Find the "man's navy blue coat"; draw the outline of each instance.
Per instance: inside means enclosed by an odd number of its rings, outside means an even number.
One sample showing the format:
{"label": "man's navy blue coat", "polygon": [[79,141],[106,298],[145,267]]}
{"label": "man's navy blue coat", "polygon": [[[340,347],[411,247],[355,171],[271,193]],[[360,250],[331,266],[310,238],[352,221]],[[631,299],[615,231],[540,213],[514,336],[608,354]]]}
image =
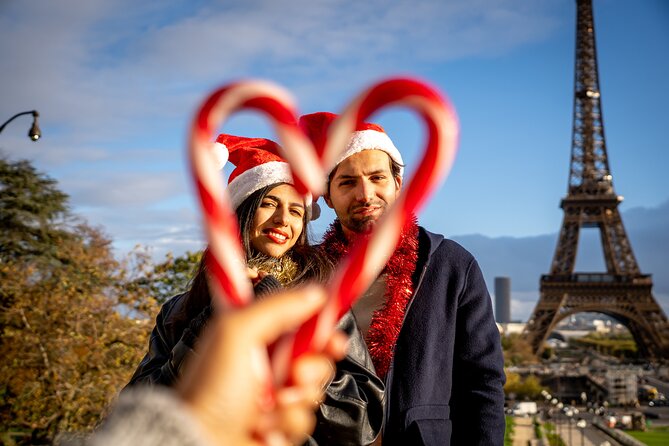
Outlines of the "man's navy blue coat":
{"label": "man's navy blue coat", "polygon": [[414,276],[415,293],[407,311],[396,346],[394,356],[386,381],[387,410],[383,436],[383,445],[502,445],[505,427],[503,386],[505,381],[499,332],[494,320],[491,302],[480,268],[472,255],[458,244],[420,228],[418,262]]}

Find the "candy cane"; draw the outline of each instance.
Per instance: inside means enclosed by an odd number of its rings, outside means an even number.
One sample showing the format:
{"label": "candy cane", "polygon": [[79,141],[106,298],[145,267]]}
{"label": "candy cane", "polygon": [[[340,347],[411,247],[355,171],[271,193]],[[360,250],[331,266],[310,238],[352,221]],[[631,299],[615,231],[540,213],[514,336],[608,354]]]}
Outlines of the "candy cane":
{"label": "candy cane", "polygon": [[357,126],[378,110],[389,105],[401,105],[415,110],[427,125],[428,135],[424,156],[415,172],[394,204],[378,223],[370,236],[360,238],[338,269],[329,286],[330,299],[323,311],[303,325],[297,333],[292,349],[292,358],[297,357],[306,351],[322,349],[337,321],[350,307],[358,297],[364,293],[380,273],[395,249],[403,227],[409,216],[418,211],[432,193],[446,177],[454,161],[458,140],[459,127],[454,109],[436,90],[418,81],[410,79],[391,79],[374,86],[359,96],[331,126],[324,152],[324,165],[333,167],[338,155],[343,149]]}
{"label": "candy cane", "polygon": [[282,154],[292,167],[296,187],[300,193],[312,192],[315,196],[323,192],[325,171],[321,166],[333,167],[338,154],[343,150],[357,125],[379,109],[388,105],[404,105],[416,111],[424,120],[428,129],[428,143],[420,166],[401,194],[370,237],[361,239],[342,263],[329,286],[330,300],[322,312],[304,325],[293,340],[286,340],[274,349],[273,362],[274,373],[280,383],[285,381],[290,360],[309,350],[321,350],[336,322],[378,275],[394,250],[407,217],[417,211],[450,170],[456,150],[458,129],[454,111],[435,90],[417,81],[409,79],[394,79],[376,85],[358,97],[332,126],[321,163],[306,136],[299,130],[291,98],[283,89],[264,82],[248,81],[230,85],[216,91],[203,103],[192,126],[189,150],[192,171],[204,216],[204,226],[211,247],[208,261],[210,286],[215,297],[233,307],[243,306],[252,299],[252,289],[247,279],[239,240],[237,222],[223,188],[211,142],[216,125],[227,119],[233,112],[246,108],[255,109],[269,115],[282,144]]}
{"label": "candy cane", "polygon": [[204,226],[208,241],[210,254],[206,260],[209,271],[208,280],[213,295],[227,306],[237,307],[244,306],[253,299],[253,291],[244,266],[244,258],[239,240],[239,230],[236,218],[231,208],[228,194],[224,193],[223,183],[218,170],[212,142],[217,127],[233,113],[243,109],[254,109],[264,113],[269,117],[282,143],[282,155],[291,165],[296,187],[301,194],[310,191],[315,194],[321,194],[323,186],[323,171],[319,160],[308,139],[298,127],[295,109],[292,98],[287,92],[274,84],[258,81],[245,81],[228,85],[212,93],[202,104],[192,124],[189,148],[191,170],[204,217]]}

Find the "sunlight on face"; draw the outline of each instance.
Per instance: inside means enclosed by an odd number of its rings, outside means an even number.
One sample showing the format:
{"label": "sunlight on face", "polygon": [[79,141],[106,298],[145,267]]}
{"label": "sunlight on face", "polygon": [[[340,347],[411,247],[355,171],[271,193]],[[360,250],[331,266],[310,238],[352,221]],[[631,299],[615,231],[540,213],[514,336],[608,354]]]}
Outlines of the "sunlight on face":
{"label": "sunlight on face", "polygon": [[259,252],[277,258],[282,256],[296,244],[303,230],[305,210],[304,201],[302,197],[292,185],[282,184],[269,191],[263,198],[260,205],[256,210],[253,222],[253,228],[250,235],[250,242],[253,248]]}
{"label": "sunlight on face", "polygon": [[341,223],[345,234],[356,233],[364,233],[372,230],[376,222],[394,202],[399,194],[402,182],[401,178],[392,176],[389,155],[381,150],[365,150],[350,156],[340,163],[330,183],[328,194],[324,197],[328,206],[334,209]]}

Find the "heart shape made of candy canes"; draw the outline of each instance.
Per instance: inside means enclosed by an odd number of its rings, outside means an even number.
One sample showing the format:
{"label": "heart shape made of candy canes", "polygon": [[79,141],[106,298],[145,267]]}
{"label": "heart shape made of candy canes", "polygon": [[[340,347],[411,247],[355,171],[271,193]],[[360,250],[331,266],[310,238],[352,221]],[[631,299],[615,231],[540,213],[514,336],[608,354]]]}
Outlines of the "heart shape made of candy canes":
{"label": "heart shape made of candy canes", "polygon": [[277,379],[282,383],[289,360],[309,351],[320,350],[338,320],[377,277],[394,251],[407,218],[418,211],[449,172],[455,158],[459,127],[454,109],[435,89],[420,81],[406,78],[394,78],[377,83],[358,96],[332,124],[324,146],[318,152],[297,124],[297,114],[290,93],[273,84],[259,81],[244,81],[227,85],[217,90],[206,99],[198,111],[192,125],[189,148],[191,168],[204,217],[205,232],[209,241],[210,255],[207,260],[210,287],[215,297],[231,306],[243,306],[252,300],[253,292],[245,271],[237,221],[225,192],[213,149],[214,130],[232,114],[247,108],[264,113],[273,125],[282,148],[282,155],[290,165],[298,192],[322,195],[327,176],[344,150],[356,127],[377,111],[390,106],[404,106],[417,113],[427,127],[427,138],[422,159],[409,181],[404,182],[401,193],[368,237],[361,237],[349,254],[338,266],[328,286],[330,298],[323,310],[302,326],[291,341],[276,348],[273,357],[275,373],[284,376]]}

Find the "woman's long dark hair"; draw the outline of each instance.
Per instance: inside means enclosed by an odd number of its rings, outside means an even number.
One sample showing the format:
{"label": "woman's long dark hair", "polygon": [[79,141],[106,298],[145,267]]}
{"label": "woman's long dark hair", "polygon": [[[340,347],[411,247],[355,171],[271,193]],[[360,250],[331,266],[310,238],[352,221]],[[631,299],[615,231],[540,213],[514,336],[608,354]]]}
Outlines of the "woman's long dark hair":
{"label": "woman's long dark hair", "polygon": [[[327,281],[332,269],[332,263],[314,247],[310,245],[310,238],[308,232],[309,212],[305,212],[303,218],[303,229],[296,243],[285,255],[289,255],[297,263],[298,272],[291,285],[296,285],[311,280],[323,283]],[[211,298],[206,277],[207,273],[207,256],[210,255],[207,247],[204,251],[196,273],[191,282],[183,308],[183,313],[179,315],[185,318],[185,323],[196,316],[206,307],[211,304]],[[240,239],[246,258],[251,258],[255,253],[250,241],[250,235],[253,228],[255,214],[265,196],[276,187],[284,183],[276,183],[257,190],[242,202],[236,209],[236,213],[240,230]]]}

